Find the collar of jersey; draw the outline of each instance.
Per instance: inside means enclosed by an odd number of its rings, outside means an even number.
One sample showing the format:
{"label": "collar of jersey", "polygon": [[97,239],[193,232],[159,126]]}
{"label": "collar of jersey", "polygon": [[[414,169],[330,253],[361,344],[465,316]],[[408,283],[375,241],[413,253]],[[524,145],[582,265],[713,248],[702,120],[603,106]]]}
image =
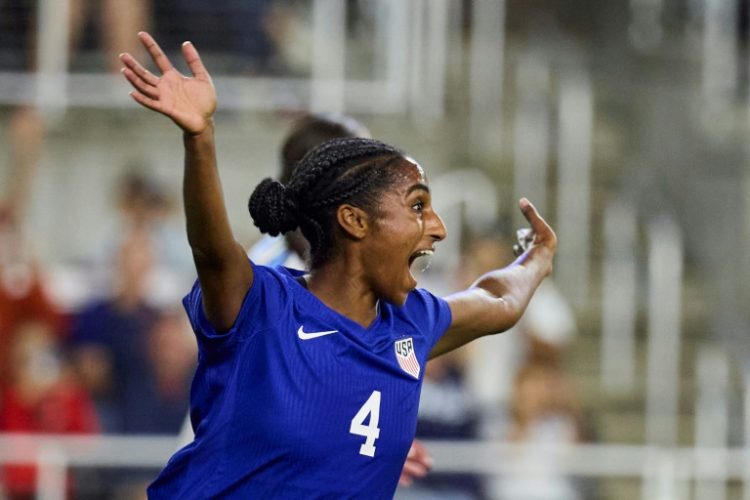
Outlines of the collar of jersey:
{"label": "collar of jersey", "polygon": [[386,339],[382,334],[376,334],[377,329],[384,321],[384,316],[388,315],[387,306],[382,308],[383,302],[378,301],[377,315],[370,325],[366,328],[342,314],[330,308],[297,281],[298,277],[307,273],[301,271],[280,266],[286,275],[287,286],[296,288],[295,297],[306,302],[311,306],[323,312],[326,316],[320,318],[326,328],[338,329],[342,334],[346,335],[354,341],[366,345],[371,348],[379,348],[383,342],[390,344],[390,337]]}

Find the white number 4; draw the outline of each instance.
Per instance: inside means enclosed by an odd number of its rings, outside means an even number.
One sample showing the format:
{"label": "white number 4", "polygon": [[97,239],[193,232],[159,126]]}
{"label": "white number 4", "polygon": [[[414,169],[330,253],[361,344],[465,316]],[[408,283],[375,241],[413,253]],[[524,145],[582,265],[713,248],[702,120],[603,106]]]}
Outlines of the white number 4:
{"label": "white number 4", "polygon": [[[359,453],[366,456],[374,457],[375,452],[375,448],[374,444],[380,433],[379,425],[379,418],[381,395],[380,391],[373,391],[371,395],[353,418],[350,427],[350,433],[366,437],[365,442],[361,445]],[[369,414],[369,421],[366,426],[364,422],[367,418]]]}

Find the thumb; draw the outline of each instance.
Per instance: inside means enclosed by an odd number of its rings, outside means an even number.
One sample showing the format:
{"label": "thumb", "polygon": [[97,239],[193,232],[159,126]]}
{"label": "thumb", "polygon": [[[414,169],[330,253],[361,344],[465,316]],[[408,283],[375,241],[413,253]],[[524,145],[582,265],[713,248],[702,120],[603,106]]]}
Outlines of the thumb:
{"label": "thumb", "polygon": [[547,223],[540,215],[535,207],[527,198],[524,197],[519,200],[519,206],[521,211],[525,218],[529,223],[533,232],[538,235],[543,235],[550,231],[549,225]]}
{"label": "thumb", "polygon": [[535,220],[541,219],[534,205],[526,198],[522,197],[519,201],[519,207],[526,220],[533,226]]}

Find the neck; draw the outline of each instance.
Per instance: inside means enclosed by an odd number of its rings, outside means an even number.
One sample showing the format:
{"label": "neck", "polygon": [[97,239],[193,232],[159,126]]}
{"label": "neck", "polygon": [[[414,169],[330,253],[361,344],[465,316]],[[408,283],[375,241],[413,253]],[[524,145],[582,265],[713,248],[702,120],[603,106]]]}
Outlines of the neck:
{"label": "neck", "polygon": [[366,285],[364,274],[359,266],[340,258],[311,271],[307,278],[308,289],[328,307],[345,316],[366,328],[374,321],[377,315],[377,308],[378,298],[372,289]]}

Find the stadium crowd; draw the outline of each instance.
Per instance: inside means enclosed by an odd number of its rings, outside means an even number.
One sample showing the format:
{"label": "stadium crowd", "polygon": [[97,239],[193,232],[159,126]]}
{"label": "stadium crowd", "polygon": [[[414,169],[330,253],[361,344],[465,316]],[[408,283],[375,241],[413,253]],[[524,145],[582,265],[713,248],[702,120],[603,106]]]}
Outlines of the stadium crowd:
{"label": "stadium crowd", "polygon": [[[186,415],[197,350],[189,325],[179,303],[179,295],[188,291],[194,272],[183,234],[170,230],[176,204],[169,191],[148,176],[145,168],[128,169],[115,191],[113,231],[95,246],[88,272],[86,297],[72,308],[55,300],[47,280],[47,264],[36,259],[28,243],[24,215],[44,137],[44,122],[33,108],[23,107],[14,111],[10,123],[10,177],[0,208],[0,433],[177,435]],[[417,437],[427,439],[472,439],[490,437],[519,441],[577,441],[589,439],[581,410],[563,370],[564,350],[575,328],[565,302],[552,291],[544,304],[533,306],[511,341],[496,338],[490,350],[479,346],[429,364],[426,372]],[[116,65],[114,54],[129,49],[135,32],[152,25],[166,37],[192,38],[210,54],[212,47],[243,55],[228,64],[242,64],[248,73],[279,69],[276,43],[284,18],[271,10],[269,2],[228,2],[170,1],[152,5],[142,0],[140,16],[124,16],[115,1],[73,10],[88,15],[71,19],[71,49],[92,43],[92,23],[106,28],[110,17],[130,20],[118,30],[99,30],[106,66]],[[473,475],[434,475],[397,494],[403,498],[536,498],[535,484],[507,478],[491,483]],[[138,498],[155,471],[76,471],[69,482],[70,498]],[[467,285],[465,280],[511,261],[508,248],[491,238],[476,238],[467,241],[460,275],[442,274],[428,279],[455,284],[454,290]],[[25,499],[35,496],[37,471],[33,465],[11,465],[0,468],[0,498]],[[28,56],[31,31],[15,38],[15,56],[3,51],[0,62],[6,66],[35,65]],[[30,1],[0,0],[0,11],[29,19],[34,15]],[[547,485],[559,493],[548,498],[578,498],[575,485],[551,473]],[[556,304],[556,319],[534,323],[534,309],[549,308],[550,302]],[[207,17],[228,29],[205,32],[195,20]],[[505,370],[496,377],[487,377],[488,365]],[[118,38],[121,31],[129,36],[128,43]],[[488,255],[503,260],[487,262]],[[201,38],[210,34],[224,39]]]}

